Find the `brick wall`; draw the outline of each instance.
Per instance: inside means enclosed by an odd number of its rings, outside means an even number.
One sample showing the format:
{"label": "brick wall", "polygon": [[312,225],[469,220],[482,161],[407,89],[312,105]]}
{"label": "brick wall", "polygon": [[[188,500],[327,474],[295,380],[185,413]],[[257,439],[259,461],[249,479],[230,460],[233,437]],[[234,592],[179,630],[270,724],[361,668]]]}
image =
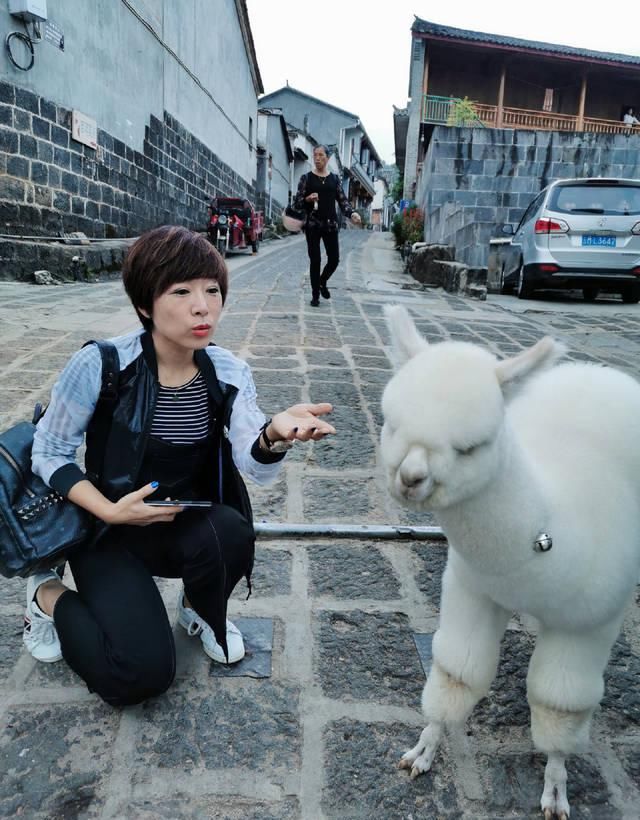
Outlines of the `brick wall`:
{"label": "brick wall", "polygon": [[162,121],[152,115],[146,128],[142,154],[102,129],[98,131],[98,151],[71,140],[71,111],[20,87],[0,82],[0,233],[27,236],[57,236],[60,232],[81,231],[92,237],[120,237],[133,236],[148,228],[167,223],[180,224],[193,228],[205,228],[208,199],[215,194],[256,198],[253,185],[242,179],[208,147],[190,133],[166,110]]}
{"label": "brick wall", "polygon": [[434,130],[425,161],[416,199],[425,212],[425,242],[455,245],[456,259],[475,267],[487,266],[490,237],[500,235],[501,224],[518,222],[533,197],[549,183],[560,178],[599,176],[640,178],[640,133],[605,134],[441,127]]}

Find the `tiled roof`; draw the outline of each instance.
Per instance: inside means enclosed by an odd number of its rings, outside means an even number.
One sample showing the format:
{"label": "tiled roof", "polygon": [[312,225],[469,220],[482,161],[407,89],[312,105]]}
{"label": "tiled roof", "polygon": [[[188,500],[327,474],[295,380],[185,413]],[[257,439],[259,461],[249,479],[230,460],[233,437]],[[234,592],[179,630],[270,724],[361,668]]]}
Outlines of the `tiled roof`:
{"label": "tiled roof", "polygon": [[616,53],[603,52],[556,44],[528,40],[496,34],[492,34],[456,28],[433,23],[422,19],[416,16],[411,29],[415,33],[431,35],[438,38],[464,40],[484,44],[500,46],[527,51],[534,51],[582,59],[586,61],[592,61],[622,64],[640,67],[640,56],[634,56]]}

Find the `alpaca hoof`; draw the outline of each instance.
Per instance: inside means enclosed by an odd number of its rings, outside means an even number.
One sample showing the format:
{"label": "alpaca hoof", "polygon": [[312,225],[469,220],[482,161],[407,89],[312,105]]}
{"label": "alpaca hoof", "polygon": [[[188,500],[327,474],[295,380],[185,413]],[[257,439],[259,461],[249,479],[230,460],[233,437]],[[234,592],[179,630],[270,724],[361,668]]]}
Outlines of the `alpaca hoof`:
{"label": "alpaca hoof", "polygon": [[407,758],[403,756],[398,762],[397,767],[400,769],[410,769],[413,765],[412,761]]}
{"label": "alpaca hoof", "polygon": [[543,807],[544,820],[569,820],[570,814],[570,809],[565,797],[564,800],[557,799],[551,803]]}

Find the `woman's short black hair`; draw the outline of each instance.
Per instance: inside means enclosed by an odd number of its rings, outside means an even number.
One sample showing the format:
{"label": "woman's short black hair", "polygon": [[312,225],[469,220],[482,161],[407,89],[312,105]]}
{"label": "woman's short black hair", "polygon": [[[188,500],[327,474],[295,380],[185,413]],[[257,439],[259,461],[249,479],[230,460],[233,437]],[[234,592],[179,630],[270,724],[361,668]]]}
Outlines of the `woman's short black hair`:
{"label": "woman's short black hair", "polygon": [[123,267],[122,276],[125,289],[145,329],[153,329],[153,321],[142,314],[141,309],[152,315],[154,300],[173,285],[193,279],[210,279],[216,281],[220,288],[223,304],[226,298],[228,286],[228,271],[223,258],[205,237],[181,226],[167,226],[156,227],[142,234],[129,249]]}
{"label": "woman's short black hair", "polygon": [[330,156],[330,152],[327,146],[323,144],[317,144],[313,149],[313,153],[317,150],[323,150],[326,156],[329,157]]}

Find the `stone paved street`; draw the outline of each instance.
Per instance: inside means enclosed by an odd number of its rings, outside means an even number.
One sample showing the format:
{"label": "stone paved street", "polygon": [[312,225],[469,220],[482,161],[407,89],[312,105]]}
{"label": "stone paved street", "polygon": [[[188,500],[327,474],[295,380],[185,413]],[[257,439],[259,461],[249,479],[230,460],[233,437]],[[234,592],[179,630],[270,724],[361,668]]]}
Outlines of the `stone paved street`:
{"label": "stone paved street", "polygon": [[[533,645],[532,624],[514,618],[504,640],[501,668],[489,698],[476,707],[466,731],[447,737],[431,772],[413,781],[395,767],[400,754],[415,743],[422,725],[419,701],[429,654],[429,639],[437,624],[440,580],[447,552],[443,542],[265,538],[258,541],[253,595],[247,602],[241,588],[232,597],[230,616],[249,629],[263,627],[266,643],[247,641],[256,661],[272,651],[267,670],[214,668],[195,640],[176,627],[178,674],[168,694],[135,708],[111,709],[92,695],[64,663],[36,665],[21,642],[25,581],[0,579],[0,818],[42,819],[105,818],[140,820],[317,820],[339,818],[379,820],[537,818],[545,759],[532,751],[525,694],[526,664]],[[332,299],[310,308],[304,239],[294,237],[264,246],[257,257],[232,258],[230,296],[216,340],[250,361],[265,413],[302,400],[331,400],[339,435],[323,443],[297,446],[288,456],[282,479],[269,489],[250,487],[257,522],[435,524],[431,518],[400,509],[386,494],[378,462],[381,393],[391,373],[382,305],[392,301],[405,303],[430,341],[450,338],[482,343],[498,354],[513,354],[549,332],[567,343],[571,358],[613,364],[640,377],[640,308],[613,299],[590,305],[562,294],[527,302],[496,296],[483,303],[421,288],[404,274],[390,235],[349,230],[341,236],[342,261],[332,283]],[[34,401],[45,401],[58,371],[84,340],[125,332],[137,323],[118,282],[50,287],[0,283],[0,426],[31,416]],[[571,819],[610,820],[640,818],[640,620],[635,606],[628,616],[606,676],[606,693],[595,721],[591,752],[568,762]],[[178,582],[158,581],[173,619]]]}

